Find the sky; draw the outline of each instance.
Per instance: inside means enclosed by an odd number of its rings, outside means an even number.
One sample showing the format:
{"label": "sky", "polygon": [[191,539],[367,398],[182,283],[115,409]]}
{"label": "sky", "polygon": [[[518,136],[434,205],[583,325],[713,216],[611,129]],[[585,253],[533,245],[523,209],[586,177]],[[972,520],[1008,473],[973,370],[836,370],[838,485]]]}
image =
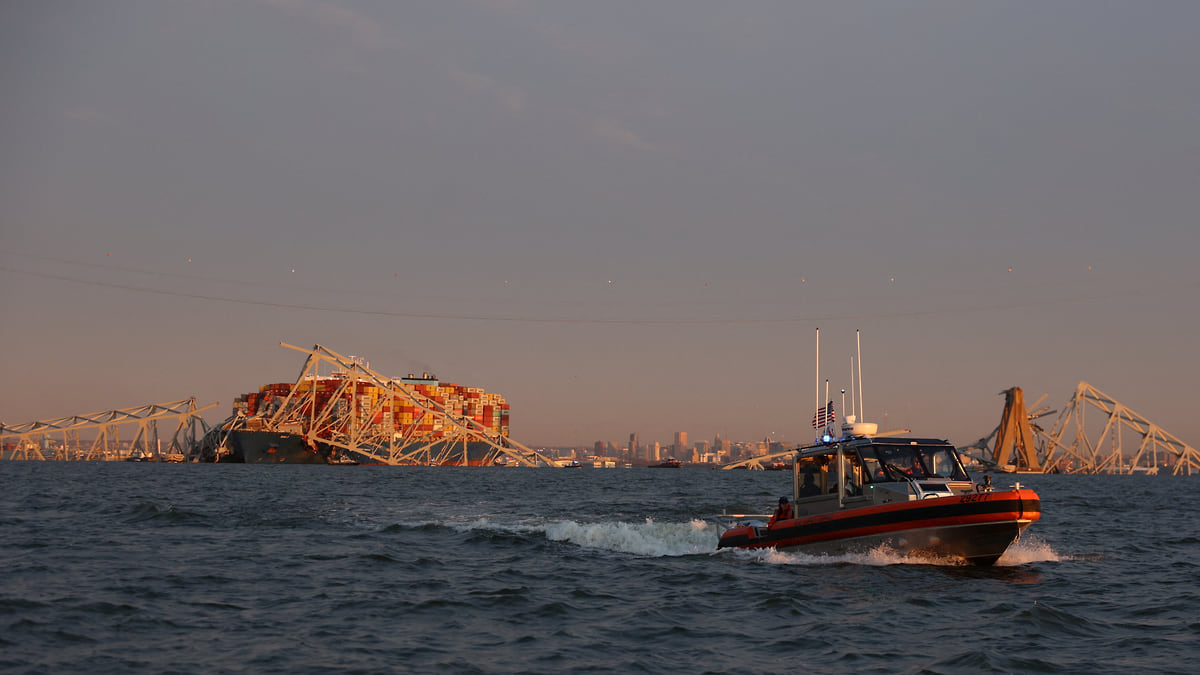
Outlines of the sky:
{"label": "sky", "polygon": [[0,420],[9,424],[195,397],[218,423],[239,394],[296,378],[305,358],[280,342],[365,357],[384,376],[420,372],[505,395],[512,408],[512,438],[531,446],[670,441],[677,430],[697,439],[808,441],[826,377],[840,418],[859,331],[862,347],[862,417],[888,428],[970,444],[997,427],[1009,386],[1060,411],[1083,380],[1195,447],[1200,444],[1197,409],[1200,223],[1200,2],[925,2],[389,0],[7,1],[0,10]]}

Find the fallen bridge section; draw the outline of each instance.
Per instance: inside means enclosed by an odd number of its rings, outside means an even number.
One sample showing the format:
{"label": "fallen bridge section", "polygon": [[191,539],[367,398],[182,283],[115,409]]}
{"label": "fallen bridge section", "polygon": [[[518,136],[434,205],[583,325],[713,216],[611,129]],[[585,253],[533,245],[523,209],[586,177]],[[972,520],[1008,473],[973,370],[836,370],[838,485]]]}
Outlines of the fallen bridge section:
{"label": "fallen bridge section", "polygon": [[1036,473],[1140,473],[1155,474],[1168,467],[1173,475],[1191,475],[1193,471],[1200,471],[1200,452],[1141,415],[1082,380],[1048,432],[1035,421],[1054,412],[1043,408],[1027,411],[1021,389],[1015,387],[1002,392],[1006,401],[1000,424],[990,435],[958,450],[991,470]]}
{"label": "fallen bridge section", "polygon": [[[207,426],[200,414],[219,405],[219,402],[197,409],[195,397],[180,400],[37,421],[14,425],[0,424],[0,458],[11,460],[107,461],[120,460],[145,461],[191,461]],[[160,434],[160,423],[174,430],[168,435]]]}
{"label": "fallen bridge section", "polygon": [[[1044,465],[1073,473],[1157,473],[1161,465],[1169,464],[1174,475],[1191,475],[1194,470],[1200,470],[1200,452],[1136,412],[1086,382],[1081,381],[1067,406],[1062,412],[1049,433],[1044,434]],[[1136,437],[1136,445],[1128,448],[1125,436]],[[1088,411],[1101,414],[1100,420],[1088,419]]]}

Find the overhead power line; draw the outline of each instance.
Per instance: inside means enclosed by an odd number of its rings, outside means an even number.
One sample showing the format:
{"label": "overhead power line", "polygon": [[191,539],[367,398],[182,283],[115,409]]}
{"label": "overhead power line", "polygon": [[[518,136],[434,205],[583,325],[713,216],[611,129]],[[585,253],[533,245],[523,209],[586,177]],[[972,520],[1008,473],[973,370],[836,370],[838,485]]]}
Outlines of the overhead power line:
{"label": "overhead power line", "polygon": [[171,290],[73,277],[0,265],[0,272],[7,272],[72,283],[142,293],[227,303],[295,310],[384,317],[492,322],[566,324],[659,325],[726,325],[812,323],[824,321],[899,318],[1007,310],[1145,295],[1167,290],[1200,287],[1200,280],[1149,287],[1056,298],[1046,298],[952,307],[884,312],[835,313],[823,312],[801,315],[759,318],[667,318],[653,319],[522,316],[457,313],[391,311],[260,300]]}

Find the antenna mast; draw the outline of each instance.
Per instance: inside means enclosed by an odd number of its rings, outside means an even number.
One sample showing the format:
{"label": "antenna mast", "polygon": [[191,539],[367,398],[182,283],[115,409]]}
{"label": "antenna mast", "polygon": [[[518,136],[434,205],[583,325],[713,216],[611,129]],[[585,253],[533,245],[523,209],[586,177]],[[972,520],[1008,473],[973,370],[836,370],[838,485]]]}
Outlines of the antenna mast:
{"label": "antenna mast", "polygon": [[858,388],[859,398],[858,412],[864,421],[865,419],[865,410],[862,399],[863,391],[861,369],[861,342],[860,331],[856,328],[856,341],[858,369],[858,380],[859,384]]}
{"label": "antenna mast", "polygon": [[[825,414],[825,424],[824,431],[828,432],[830,425],[829,418],[827,414],[828,410],[828,402],[826,406],[821,406],[822,414]],[[829,399],[829,381],[827,378],[825,381],[825,400],[831,403],[831,399]]]}
{"label": "antenna mast", "polygon": [[[856,415],[855,384],[855,356],[850,356],[850,392],[851,406],[850,415]],[[845,408],[845,402],[843,399],[843,409]],[[845,414],[845,409],[842,414]]]}
{"label": "antenna mast", "polygon": [[819,326],[816,330],[816,362],[815,373],[816,371],[815,383],[814,410],[820,409],[820,387],[819,364]]}

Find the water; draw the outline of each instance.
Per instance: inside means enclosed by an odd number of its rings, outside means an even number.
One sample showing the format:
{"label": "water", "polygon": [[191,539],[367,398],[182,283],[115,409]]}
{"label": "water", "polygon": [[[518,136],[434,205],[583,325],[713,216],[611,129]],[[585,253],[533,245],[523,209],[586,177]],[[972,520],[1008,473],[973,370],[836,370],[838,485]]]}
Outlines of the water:
{"label": "water", "polygon": [[777,472],[629,469],[508,469],[0,462],[0,671],[17,673],[414,672],[1012,672],[1194,672],[1200,653],[1200,478],[1129,476],[1020,476],[1043,497],[1043,516],[994,568],[930,565],[883,552],[832,558],[773,552],[715,551],[719,529],[701,518],[712,513],[766,511],[788,488],[789,474]]}

